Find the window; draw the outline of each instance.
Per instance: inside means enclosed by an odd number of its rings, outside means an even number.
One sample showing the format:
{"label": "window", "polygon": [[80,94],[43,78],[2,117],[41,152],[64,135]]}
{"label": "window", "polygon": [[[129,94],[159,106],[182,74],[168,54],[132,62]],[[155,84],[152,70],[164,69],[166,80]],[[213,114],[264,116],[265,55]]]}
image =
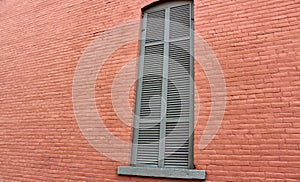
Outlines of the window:
{"label": "window", "polygon": [[[131,167],[119,167],[119,174],[182,178],[195,179],[203,179],[203,171],[189,170],[194,168],[193,159],[193,154],[194,102],[193,94],[194,88],[193,81],[194,73],[193,66],[194,62],[193,57],[193,9],[191,1],[176,1],[166,3],[147,9],[143,13],[140,54],[137,87],[133,141],[131,159]],[[176,174],[172,174],[176,170]]]}

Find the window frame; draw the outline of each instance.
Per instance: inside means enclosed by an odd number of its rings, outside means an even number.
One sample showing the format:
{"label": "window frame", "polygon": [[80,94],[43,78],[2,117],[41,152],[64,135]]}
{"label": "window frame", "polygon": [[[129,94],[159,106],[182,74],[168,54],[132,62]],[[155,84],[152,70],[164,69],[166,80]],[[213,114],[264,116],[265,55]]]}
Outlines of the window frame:
{"label": "window frame", "polygon": [[[130,166],[118,166],[118,175],[125,175],[144,176],[153,177],[174,178],[183,179],[195,179],[206,180],[206,170],[195,170],[194,161],[194,5],[193,1],[181,0],[182,1],[163,2],[150,7],[147,5],[147,9],[143,9],[142,13],[141,30],[140,39],[140,47],[139,51],[140,57],[138,64],[136,90],[135,105],[132,142],[131,153]],[[189,131],[188,168],[176,168],[154,167],[142,167],[136,166],[137,152],[138,143],[137,143],[139,134],[138,130],[139,126],[139,120],[141,104],[142,82],[144,64],[144,60],[146,40],[146,21],[145,21],[147,14],[153,12],[165,9],[166,10],[165,15],[170,16],[170,8],[180,6],[186,4],[190,4],[190,38],[189,36],[190,44],[190,88],[189,107],[190,105],[189,122]],[[168,33],[166,37],[165,33],[163,42],[164,48],[164,59],[163,65],[168,64],[166,60],[169,56],[168,50],[165,49],[166,44],[170,44],[169,35],[169,30],[170,24],[167,26],[165,25],[164,31]],[[167,76],[164,73],[168,71],[163,69],[163,77]],[[169,21],[169,17],[165,17],[165,23]],[[167,36],[168,41],[164,42]],[[162,91],[162,95],[167,94]],[[165,129],[160,128],[160,132]],[[167,58],[165,58],[167,54]]]}
{"label": "window frame", "polygon": [[[167,72],[165,64],[169,62],[165,59],[168,59],[168,50],[169,52],[168,43],[178,41],[177,39],[173,40],[169,40],[170,30],[169,32],[170,25],[169,21],[170,17],[170,8],[176,7],[188,4],[190,5],[190,16],[191,20],[190,35],[178,40],[190,40],[190,77],[190,97],[189,103],[190,107],[189,120],[189,141],[188,168],[193,170],[194,166],[194,30],[194,21],[193,2],[189,1],[176,1],[174,2],[168,2],[156,5],[142,12],[142,25],[140,45],[140,59],[138,63],[138,81],[136,87],[135,109],[133,133],[132,145],[131,156],[131,166],[135,166],[137,157],[137,150],[138,144],[137,144],[139,133],[138,134],[139,123],[139,119],[141,103],[142,82],[144,63],[143,61],[144,59],[146,43],[146,21],[148,13],[155,12],[161,10],[166,10],[165,15],[164,40],[160,42],[153,43],[153,45],[160,44],[164,44],[164,60],[163,77],[167,79],[167,75],[165,73]],[[165,127],[160,127],[161,136],[165,136]],[[160,146],[159,154],[159,158],[165,153]],[[159,159],[159,164],[160,168],[164,167],[163,161]],[[162,90],[163,97],[167,98],[166,97],[167,92]],[[167,122],[163,118],[162,122]],[[162,145],[161,143],[158,145]]]}

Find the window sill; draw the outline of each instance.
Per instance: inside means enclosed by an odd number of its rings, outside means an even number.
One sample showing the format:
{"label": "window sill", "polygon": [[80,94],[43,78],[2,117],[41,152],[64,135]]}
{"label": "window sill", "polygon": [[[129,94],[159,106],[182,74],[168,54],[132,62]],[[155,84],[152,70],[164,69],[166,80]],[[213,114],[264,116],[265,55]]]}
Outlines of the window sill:
{"label": "window sill", "polygon": [[119,166],[118,169],[118,175],[129,175],[138,176],[155,177],[168,178],[187,179],[196,179],[205,180],[206,176],[206,174],[205,170],[196,170],[188,169],[168,168],[159,168],[141,167],[123,166]]}

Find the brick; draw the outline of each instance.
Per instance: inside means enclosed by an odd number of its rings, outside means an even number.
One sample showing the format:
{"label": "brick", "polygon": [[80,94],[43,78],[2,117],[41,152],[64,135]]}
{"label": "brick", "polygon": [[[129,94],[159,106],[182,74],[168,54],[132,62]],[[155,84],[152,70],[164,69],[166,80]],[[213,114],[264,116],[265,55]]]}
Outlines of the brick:
{"label": "brick", "polygon": [[[153,0],[121,1],[76,1],[38,1],[34,2],[0,1],[0,59],[1,63],[0,76],[0,181],[150,181],[169,181],[169,179],[160,179],[118,176],[116,170],[118,165],[128,165],[128,161],[116,162],[93,148],[83,136],[74,116],[72,98],[72,83],[75,70],[81,56],[87,46],[98,36],[115,26],[131,20],[141,20],[141,8],[157,1]],[[212,142],[204,149],[200,149],[198,145],[213,109],[211,86],[203,68],[195,62],[195,84],[199,99],[200,112],[195,131],[195,169],[206,169],[208,181],[299,181],[299,128],[299,85],[299,63],[299,3],[295,1],[232,1],[210,0],[204,1],[194,0],[195,32],[199,34],[216,54],[225,77],[227,98],[225,114],[220,129]],[[127,63],[139,55],[139,42],[133,42],[115,50],[110,56],[99,73],[95,87],[96,105],[101,118],[109,132],[121,140],[130,144],[132,137],[132,128],[120,120],[113,107],[111,91],[113,80],[120,69]],[[130,111],[134,111],[135,93],[135,86],[132,86],[129,96]],[[96,139],[105,137],[92,132],[89,134]],[[128,113],[125,118],[132,123],[132,113]],[[109,45],[103,45],[103,51],[108,50]]]}

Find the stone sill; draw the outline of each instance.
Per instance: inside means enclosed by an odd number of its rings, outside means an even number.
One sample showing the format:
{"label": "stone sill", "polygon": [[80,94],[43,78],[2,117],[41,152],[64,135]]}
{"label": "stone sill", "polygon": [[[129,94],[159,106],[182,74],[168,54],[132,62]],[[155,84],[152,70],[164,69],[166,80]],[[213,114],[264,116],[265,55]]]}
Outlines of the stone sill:
{"label": "stone sill", "polygon": [[188,169],[168,168],[159,168],[141,167],[123,166],[119,166],[118,169],[118,175],[131,175],[136,176],[155,177],[167,178],[186,179],[194,179],[205,180],[206,178],[206,174],[205,170],[196,170]]}

